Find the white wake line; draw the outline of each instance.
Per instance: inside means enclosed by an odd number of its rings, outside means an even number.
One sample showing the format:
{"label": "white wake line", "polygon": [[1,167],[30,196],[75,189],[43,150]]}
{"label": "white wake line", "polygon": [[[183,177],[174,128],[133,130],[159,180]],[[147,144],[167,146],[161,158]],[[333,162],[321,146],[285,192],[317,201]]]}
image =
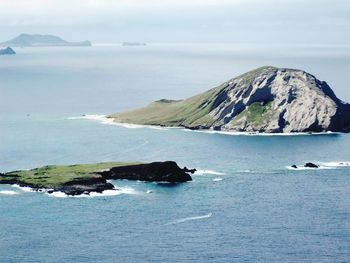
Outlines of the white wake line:
{"label": "white wake line", "polygon": [[164,224],[166,225],[171,225],[183,223],[188,221],[199,220],[209,218],[212,216],[212,213],[209,213],[209,214],[201,216],[190,217],[179,219],[175,221]]}
{"label": "white wake line", "polygon": [[226,131],[204,130],[194,130],[178,127],[166,127],[154,125],[149,125],[131,124],[116,122],[111,118],[105,117],[108,115],[100,115],[88,114],[90,115],[85,115],[77,117],[69,117],[68,120],[77,120],[82,119],[99,121],[102,124],[113,125],[133,129],[147,128],[151,129],[162,130],[178,129],[179,130],[189,132],[195,132],[211,134],[217,134],[233,136],[306,136],[325,135],[342,134],[337,132],[327,132],[311,133],[307,132],[279,133],[269,133],[247,132],[236,132]]}

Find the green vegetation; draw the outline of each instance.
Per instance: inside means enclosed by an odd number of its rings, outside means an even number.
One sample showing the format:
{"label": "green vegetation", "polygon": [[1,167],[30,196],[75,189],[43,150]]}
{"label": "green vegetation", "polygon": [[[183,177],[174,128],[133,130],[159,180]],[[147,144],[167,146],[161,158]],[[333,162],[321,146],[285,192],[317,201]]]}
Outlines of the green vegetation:
{"label": "green vegetation", "polygon": [[240,121],[242,118],[246,118],[247,122],[250,123],[255,126],[261,126],[268,123],[275,113],[273,109],[272,108],[272,102],[263,103],[259,102],[255,102],[250,105],[243,111],[232,120],[231,123],[233,125]]}
{"label": "green vegetation", "polygon": [[115,118],[118,122],[138,124],[149,125],[176,126],[196,127],[199,126],[208,126],[212,125],[214,121],[209,114],[216,99],[221,90],[225,88],[227,84],[224,84],[199,95],[189,98],[190,99],[175,101],[163,99],[152,103],[148,106],[144,108],[138,109],[123,113],[119,113],[111,115],[110,118]]}
{"label": "green vegetation", "polygon": [[[163,99],[152,103],[146,107],[122,113],[116,113],[109,116],[111,118],[120,123],[128,123],[146,125],[175,126],[177,127],[182,126],[189,128],[210,128],[218,120],[213,118],[210,112],[220,103],[226,99],[225,95],[227,95],[225,89],[229,86],[229,82],[226,82],[221,85],[198,95],[184,100],[171,100]],[[230,81],[239,81],[240,85],[249,86],[256,78],[259,74],[277,69],[273,67],[262,67],[244,74]]]}
{"label": "green vegetation", "polygon": [[137,164],[138,163],[115,162],[104,162],[106,163],[88,164],[82,164],[63,166],[54,165],[46,166],[29,170],[15,171],[6,173],[2,176],[0,176],[0,183],[4,182],[8,180],[15,179],[22,183],[31,185],[38,188],[49,188],[56,187],[76,179],[88,178],[95,177],[99,177],[99,175],[95,173],[101,171],[115,167],[124,166]]}

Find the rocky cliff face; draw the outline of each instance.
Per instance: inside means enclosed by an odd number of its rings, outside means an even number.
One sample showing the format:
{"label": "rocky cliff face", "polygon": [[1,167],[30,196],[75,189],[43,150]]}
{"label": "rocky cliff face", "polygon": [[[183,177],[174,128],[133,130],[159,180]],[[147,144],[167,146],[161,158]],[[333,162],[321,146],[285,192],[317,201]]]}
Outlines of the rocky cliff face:
{"label": "rocky cliff face", "polygon": [[274,132],[305,132],[310,131],[314,132],[329,131],[348,131],[350,124],[350,105],[344,103],[337,98],[326,82],[320,81],[312,75],[300,70],[285,69],[281,69],[270,67],[265,67],[232,80],[227,83],[227,87],[221,90],[214,107],[210,114],[215,119],[214,128],[224,130],[247,131]]}
{"label": "rocky cliff face", "polygon": [[262,67],[230,80],[215,88],[204,93],[182,101],[168,101],[164,103],[158,101],[145,108],[125,113],[111,115],[116,121],[143,124],[174,126],[181,126],[192,129],[212,129],[226,131],[265,132],[269,133],[284,132],[314,132],[333,131],[350,132],[350,105],[343,102],[337,98],[327,83],[319,80],[312,75],[301,70],[288,69],[271,67]]}

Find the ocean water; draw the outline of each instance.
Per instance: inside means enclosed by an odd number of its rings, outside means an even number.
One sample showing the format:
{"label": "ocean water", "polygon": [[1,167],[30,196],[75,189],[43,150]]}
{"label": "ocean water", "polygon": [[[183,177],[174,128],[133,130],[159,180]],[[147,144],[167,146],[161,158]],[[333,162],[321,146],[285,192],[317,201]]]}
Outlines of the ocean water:
{"label": "ocean water", "polygon": [[[6,185],[0,185],[0,262],[349,262],[350,249],[350,134],[281,136],[255,136],[220,134],[172,129],[139,128],[105,124],[97,120],[78,118],[81,114],[105,114],[134,108],[162,98],[184,98],[206,90],[246,71],[264,65],[270,65],[305,69],[331,85],[338,96],[346,101],[350,101],[346,72],[350,70],[350,46],[268,46],[215,44],[153,44],[145,47],[123,47],[116,45],[99,45],[89,48],[32,48],[18,49],[15,57],[0,57],[0,171],[26,169],[48,164],[67,164],[109,161],[150,161],[175,160],[179,165],[198,169],[191,182],[177,185],[124,181],[112,181],[120,191],[116,194],[97,195],[89,198],[68,198],[38,193]],[[321,170],[290,170],[290,164],[300,165],[310,161],[320,164]]]}

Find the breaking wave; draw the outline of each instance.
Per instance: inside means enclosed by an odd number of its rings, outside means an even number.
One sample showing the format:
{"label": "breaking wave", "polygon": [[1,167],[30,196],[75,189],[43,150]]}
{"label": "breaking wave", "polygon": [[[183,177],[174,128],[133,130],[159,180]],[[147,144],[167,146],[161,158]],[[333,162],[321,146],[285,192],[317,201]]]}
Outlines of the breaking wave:
{"label": "breaking wave", "polygon": [[183,129],[181,130],[192,132],[197,132],[211,134],[218,134],[234,136],[305,136],[324,135],[329,135],[340,134],[336,132],[329,132],[331,131],[325,132],[314,133],[308,132],[303,132],[283,133],[272,133],[252,132],[240,132],[226,131],[206,130],[199,130]]}
{"label": "breaking wave", "polygon": [[89,198],[98,197],[111,196],[115,196],[125,194],[137,194],[140,193],[135,190],[135,189],[128,187],[124,187],[122,188],[118,188],[114,190],[106,190],[101,193],[95,192],[90,192],[89,194],[85,194],[77,195],[73,196],[65,194],[64,192],[56,191],[52,193],[48,193],[46,194],[52,197],[65,198]]}
{"label": "breaking wave", "polygon": [[303,165],[297,166],[297,168],[294,168],[290,166],[285,167],[289,170],[320,170],[333,169],[346,168],[350,168],[350,162],[348,161],[344,161],[342,162],[316,162],[317,166],[318,165],[320,166],[317,168],[304,167]]}
{"label": "breaking wave", "polygon": [[350,167],[350,162],[348,161],[345,161],[341,162],[320,162],[320,164],[326,167],[337,168]]}
{"label": "breaking wave", "polygon": [[222,181],[224,179],[222,178],[215,178],[211,181],[215,182]]}
{"label": "breaking wave", "polygon": [[194,174],[195,175],[226,175],[225,173],[212,170],[199,170],[201,169],[197,170]]}
{"label": "breaking wave", "polygon": [[115,122],[113,119],[114,118],[109,118],[105,115],[96,115],[90,114],[92,115],[85,115],[77,117],[68,117],[69,120],[82,120],[80,119],[92,120],[100,122],[102,124],[112,125],[119,126],[126,128],[132,129],[147,128],[161,130],[166,130],[170,129],[167,127],[155,126],[151,125],[147,125],[131,124]]}
{"label": "breaking wave", "polygon": [[8,190],[2,190],[1,192],[0,190],[0,195],[16,195],[21,194],[19,192]]}

